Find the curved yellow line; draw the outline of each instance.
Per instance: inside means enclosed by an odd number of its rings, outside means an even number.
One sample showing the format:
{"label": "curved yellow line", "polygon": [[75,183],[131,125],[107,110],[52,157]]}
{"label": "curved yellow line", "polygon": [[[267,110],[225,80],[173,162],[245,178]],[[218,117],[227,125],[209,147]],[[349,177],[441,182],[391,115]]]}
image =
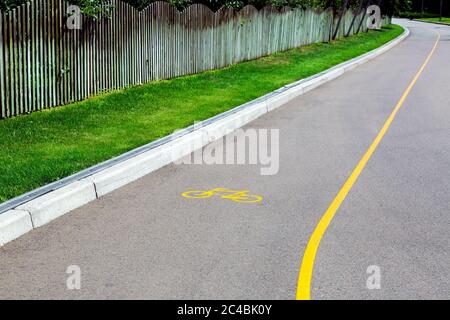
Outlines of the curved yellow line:
{"label": "curved yellow line", "polygon": [[435,51],[439,42],[441,36],[437,32],[438,35],[434,46],[419,70],[403,94],[389,117],[371,145],[364,155],[331,204],[320,220],[313,233],[307,245],[302,261],[299,274],[296,298],[298,300],[310,300],[311,282],[316,254],[322,238],[337,211],[356,181],[386,133],[398,112],[431,58]]}

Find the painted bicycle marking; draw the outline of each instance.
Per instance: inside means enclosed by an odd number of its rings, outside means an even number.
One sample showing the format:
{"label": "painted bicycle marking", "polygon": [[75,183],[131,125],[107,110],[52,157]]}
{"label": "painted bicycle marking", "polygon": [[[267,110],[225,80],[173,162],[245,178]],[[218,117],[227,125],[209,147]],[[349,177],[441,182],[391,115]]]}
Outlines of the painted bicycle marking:
{"label": "painted bicycle marking", "polygon": [[249,194],[250,190],[234,190],[226,188],[217,188],[210,190],[197,190],[189,191],[182,193],[182,196],[186,198],[199,199],[211,198],[215,195],[219,196],[223,199],[231,200],[235,202],[242,203],[257,203],[262,201],[264,197],[257,195]]}

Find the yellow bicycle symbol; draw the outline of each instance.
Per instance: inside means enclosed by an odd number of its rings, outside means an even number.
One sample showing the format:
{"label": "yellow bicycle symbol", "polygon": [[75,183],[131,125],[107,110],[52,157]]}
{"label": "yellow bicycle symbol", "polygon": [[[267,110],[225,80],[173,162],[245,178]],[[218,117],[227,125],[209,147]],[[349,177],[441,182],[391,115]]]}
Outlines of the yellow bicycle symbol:
{"label": "yellow bicycle symbol", "polygon": [[200,190],[189,191],[182,193],[182,197],[189,198],[200,199],[209,198],[215,195],[219,196],[223,199],[228,199],[240,203],[255,203],[260,202],[264,199],[261,196],[248,194],[249,190],[235,190],[224,188],[217,188],[208,191]]}

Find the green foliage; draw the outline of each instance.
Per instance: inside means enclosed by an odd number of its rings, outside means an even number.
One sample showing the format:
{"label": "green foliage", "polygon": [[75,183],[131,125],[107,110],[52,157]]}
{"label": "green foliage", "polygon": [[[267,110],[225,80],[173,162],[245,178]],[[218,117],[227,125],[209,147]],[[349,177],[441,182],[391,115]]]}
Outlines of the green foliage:
{"label": "green foliage", "polygon": [[10,10],[28,1],[24,0],[0,0],[0,10],[3,12],[9,11]]}
{"label": "green foliage", "polygon": [[[340,9],[345,0],[165,0],[180,10],[184,9],[190,5],[196,3],[200,3],[205,5],[216,11],[222,6],[239,9],[247,5],[252,5],[259,9],[271,5],[278,8],[285,6],[293,7],[312,8],[324,8],[332,6]],[[109,0],[70,0],[69,2],[80,6],[82,12],[89,16],[96,18],[100,15],[107,13]],[[25,3],[30,0],[0,0],[0,9],[5,12],[14,8],[19,5]],[[141,10],[157,0],[122,0],[140,10]],[[360,0],[350,0],[350,6],[357,7]],[[388,1],[392,0],[384,0]]]}
{"label": "green foliage", "polygon": [[[71,4],[78,5],[80,8],[82,13],[92,18],[97,19],[103,16],[107,16],[112,8],[108,0],[70,0],[69,3]],[[30,0],[0,0],[0,9],[3,13],[11,10],[29,1]]]}
{"label": "green foliage", "polygon": [[96,20],[102,17],[108,16],[113,8],[110,4],[108,0],[73,0],[69,3],[79,6],[83,14]]}
{"label": "green foliage", "polygon": [[[440,10],[441,0],[394,0],[394,13],[396,16],[415,19],[418,18],[430,18],[435,17],[440,15]],[[443,7],[442,14],[444,16],[450,17],[450,0],[443,0],[442,3]]]}
{"label": "green foliage", "polygon": [[398,14],[395,15],[401,18],[413,19],[428,18],[434,18],[439,16],[440,15],[431,13],[423,12],[425,13],[418,12],[414,12],[407,11],[403,12],[399,12]]}
{"label": "green foliage", "polygon": [[[271,5],[278,8],[285,6],[296,7],[325,7],[327,0],[168,0],[166,1],[180,10],[187,8],[190,4],[199,3],[206,5],[214,11],[216,11],[223,6],[233,8],[240,9],[247,5],[252,5],[259,9]],[[156,0],[122,0],[141,10]]]}
{"label": "green foliage", "polygon": [[[231,8],[240,9],[247,5],[252,5],[259,9],[265,6],[273,6],[280,9],[282,6],[309,8],[320,8],[324,9],[330,7],[335,8],[335,12],[339,12],[346,0],[165,0],[179,10],[182,10],[195,3],[201,3],[216,11],[223,6]],[[419,12],[418,8],[422,7],[422,0],[383,0],[381,3],[382,14],[391,16],[394,15],[405,17],[418,17],[418,15],[410,12],[413,11]],[[99,16],[107,16],[112,8],[109,4],[110,0],[66,0],[73,4],[79,5],[84,14],[98,20]],[[30,0],[0,0],[0,9],[4,12],[12,9]],[[121,0],[140,10],[144,9],[157,0]],[[439,4],[440,0],[424,0],[425,5],[425,9],[435,14],[439,13]],[[348,0],[349,7],[354,8],[359,8],[362,1],[367,0]],[[450,9],[448,5],[444,4],[444,16],[449,13]],[[372,3],[378,3],[378,0],[373,0]]]}
{"label": "green foliage", "polygon": [[[308,8],[326,8],[328,7],[341,8],[346,0],[165,0],[170,4],[181,10],[194,3],[200,3],[209,7],[214,11],[223,6],[239,9],[247,5],[252,5],[259,9],[265,6],[273,6],[279,8],[284,6]],[[95,17],[105,12],[105,6],[108,7],[109,0],[69,0],[70,3],[79,5],[83,12],[88,15]],[[0,9],[4,12],[12,9],[30,0],[0,0]],[[409,6],[405,6],[404,3],[410,3],[414,0],[383,0],[383,8],[393,2],[398,11],[408,11]],[[141,10],[157,0],[122,0],[140,10]],[[362,0],[349,0],[349,7],[358,8]]]}
{"label": "green foliage", "polygon": [[412,0],[397,0],[393,1],[393,10],[395,12],[393,13],[410,11],[411,9],[412,4]]}
{"label": "green foliage", "polygon": [[430,17],[432,18],[424,17],[426,18],[421,18],[418,20],[422,21],[435,22],[444,23],[450,25],[450,18],[445,17],[439,18],[441,17]]}

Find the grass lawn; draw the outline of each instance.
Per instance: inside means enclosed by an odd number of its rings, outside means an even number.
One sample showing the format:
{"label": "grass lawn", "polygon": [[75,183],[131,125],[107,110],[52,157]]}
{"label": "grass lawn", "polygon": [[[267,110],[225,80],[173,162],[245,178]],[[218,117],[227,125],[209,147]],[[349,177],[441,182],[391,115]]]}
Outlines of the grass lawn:
{"label": "grass lawn", "polygon": [[416,19],[419,21],[437,22],[446,23],[446,24],[450,24],[450,18],[446,17],[443,17],[441,21],[439,18],[424,18]]}
{"label": "grass lawn", "polygon": [[294,81],[307,77],[371,50],[395,38],[404,31],[401,27],[392,25],[379,31],[373,31],[330,43],[314,44],[231,66],[227,68],[165,81],[154,82],[106,94],[77,103],[0,121],[0,202],[4,201],[79,171],[95,164],[172,133],[176,129],[183,128],[192,124],[197,120],[203,120],[258,97]]}

